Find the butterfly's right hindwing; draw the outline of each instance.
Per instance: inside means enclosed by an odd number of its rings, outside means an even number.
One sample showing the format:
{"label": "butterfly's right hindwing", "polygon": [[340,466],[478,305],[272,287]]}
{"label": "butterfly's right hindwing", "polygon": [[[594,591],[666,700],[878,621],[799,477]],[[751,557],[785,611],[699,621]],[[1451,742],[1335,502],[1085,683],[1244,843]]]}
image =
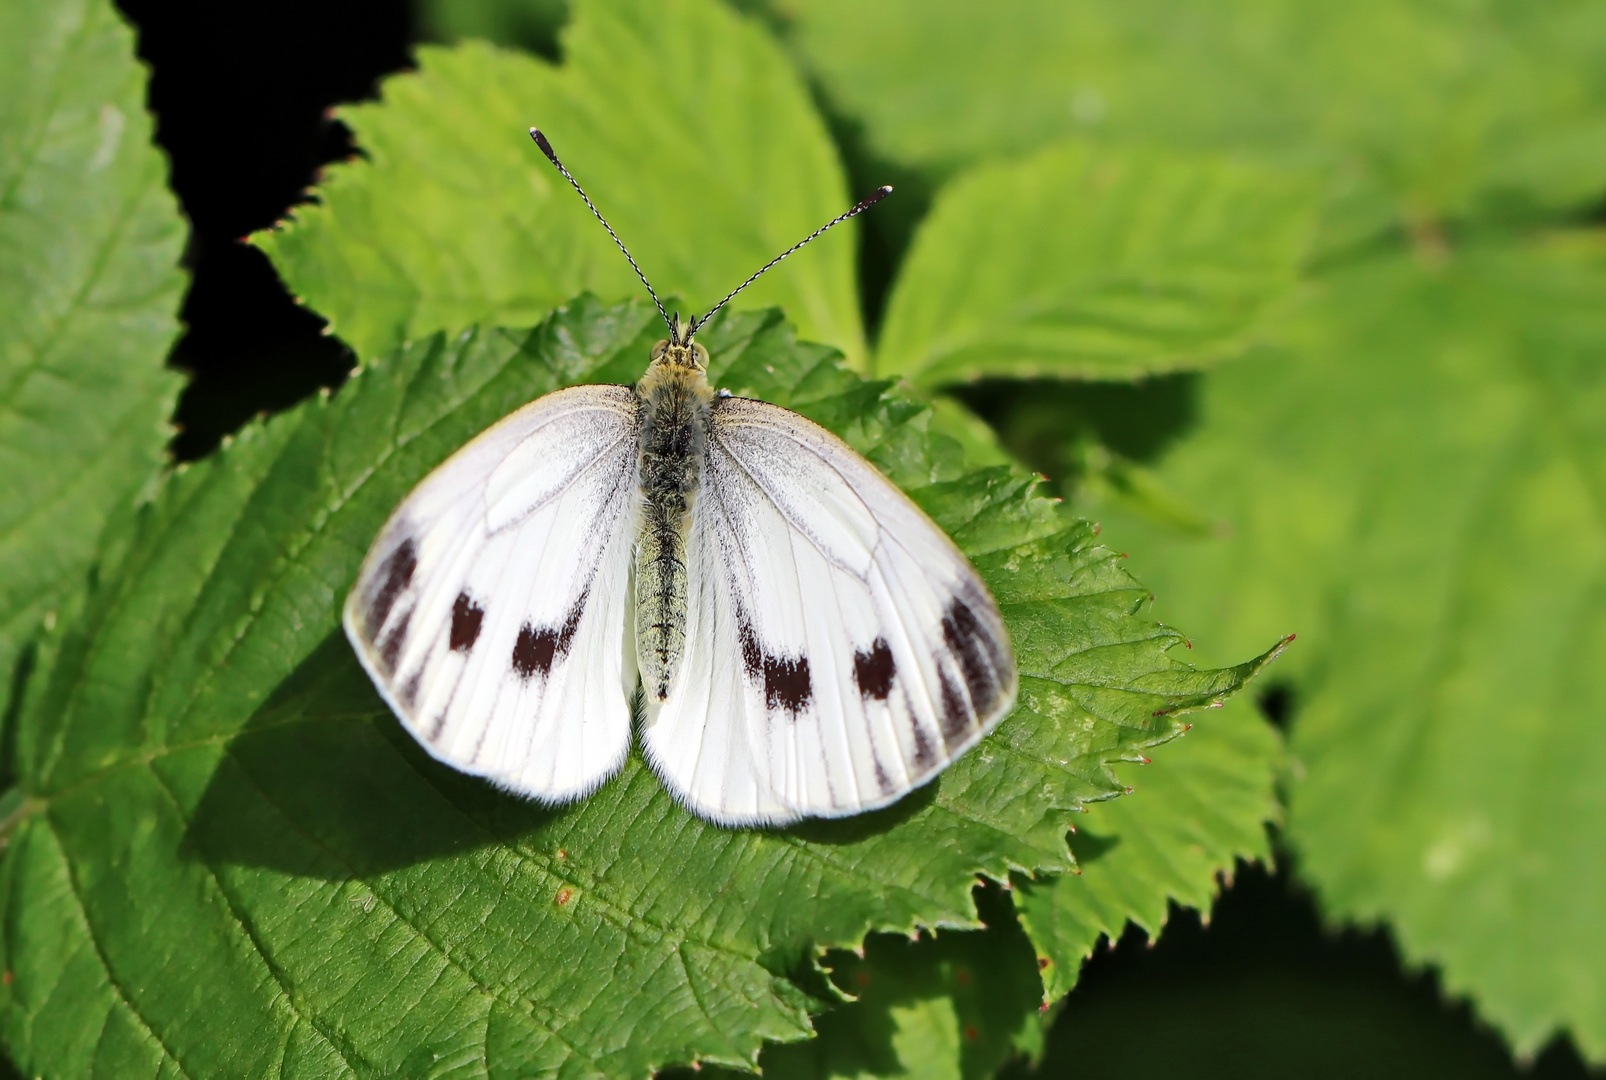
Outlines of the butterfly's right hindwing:
{"label": "butterfly's right hindwing", "polygon": [[783,823],[809,816],[838,817],[886,805],[931,779],[997,725],[1016,700],[1017,671],[1001,614],[982,580],[951,541],[899,490],[836,436],[793,412],[766,403],[729,397],[716,403],[704,478],[686,548],[689,577],[686,652],[678,676],[661,706],[650,700],[643,738],[647,755],[668,786],[696,813],[725,824]]}
{"label": "butterfly's right hindwing", "polygon": [[626,631],[631,553],[635,529],[635,480],[639,403],[628,387],[584,386],[548,394],[497,423],[427,476],[395,511],[371,549],[345,605],[344,626],[361,662],[395,713],[430,753],[449,764],[541,800],[560,801],[585,795],[618,769],[629,749],[629,696],[636,683],[634,654]]}

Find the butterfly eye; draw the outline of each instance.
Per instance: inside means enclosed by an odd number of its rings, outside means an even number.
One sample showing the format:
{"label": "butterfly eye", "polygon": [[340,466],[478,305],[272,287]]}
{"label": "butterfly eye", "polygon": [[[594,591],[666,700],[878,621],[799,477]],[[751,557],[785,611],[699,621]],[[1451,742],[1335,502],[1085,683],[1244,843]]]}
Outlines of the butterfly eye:
{"label": "butterfly eye", "polygon": [[702,370],[706,370],[710,360],[709,354],[706,348],[698,343],[693,343],[692,347],[695,357],[697,367]]}
{"label": "butterfly eye", "polygon": [[669,344],[668,339],[661,339],[653,346],[650,359],[654,361],[661,359],[666,352]]}

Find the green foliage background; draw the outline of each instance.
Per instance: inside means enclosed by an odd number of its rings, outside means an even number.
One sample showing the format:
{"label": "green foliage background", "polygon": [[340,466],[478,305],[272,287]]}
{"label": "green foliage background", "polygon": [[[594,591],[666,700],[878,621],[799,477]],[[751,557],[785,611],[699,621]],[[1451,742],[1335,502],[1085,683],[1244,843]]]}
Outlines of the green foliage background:
{"label": "green foliage background", "polygon": [[[1171,903],[1205,909],[1237,859],[1267,858],[1272,821],[1331,921],[1386,924],[1412,963],[1429,963],[1524,1055],[1564,1031],[1591,1061],[1606,1061],[1606,733],[1601,717],[1606,565],[1606,247],[1606,12],[1581,0],[1154,3],[721,3],[717,0],[433,1],[420,12],[441,42],[342,117],[362,149],[256,245],[364,365],[339,392],[259,423],[194,467],[162,465],[183,226],[163,183],[129,31],[103,0],[23,0],[0,12],[0,484],[0,709],[6,724],[0,1033],[28,1075],[634,1075],[693,1062],[783,1076],[984,1076],[1043,1051],[1044,1026],[1094,947],[1130,923],[1159,934]],[[410,484],[479,429],[540,392],[639,374],[657,318],[609,241],[522,134],[543,127],[661,288],[699,312],[758,265],[886,178],[901,191],[864,221],[867,258],[843,229],[787,261],[706,331],[720,385],[796,408],[837,430],[908,490],[972,557],[1001,601],[1023,663],[1022,707],[937,784],[874,816],[777,832],[720,831],[685,815],[637,761],[590,800],[554,812],[509,799],[431,763],[390,719],[338,636],[336,611],[370,537]],[[1258,674],[1294,629],[1302,640],[1273,671],[1295,704],[1289,745],[1242,699],[1208,715]]]}

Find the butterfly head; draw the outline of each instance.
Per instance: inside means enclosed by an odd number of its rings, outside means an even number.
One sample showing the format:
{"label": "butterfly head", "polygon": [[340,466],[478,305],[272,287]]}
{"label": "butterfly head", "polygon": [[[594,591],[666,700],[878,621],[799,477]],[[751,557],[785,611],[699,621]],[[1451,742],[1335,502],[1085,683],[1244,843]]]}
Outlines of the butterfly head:
{"label": "butterfly head", "polygon": [[703,346],[694,342],[693,337],[696,331],[696,323],[682,323],[678,311],[669,323],[671,337],[657,342],[653,347],[651,358],[653,364],[685,369],[699,373],[705,373],[709,362],[709,354]]}

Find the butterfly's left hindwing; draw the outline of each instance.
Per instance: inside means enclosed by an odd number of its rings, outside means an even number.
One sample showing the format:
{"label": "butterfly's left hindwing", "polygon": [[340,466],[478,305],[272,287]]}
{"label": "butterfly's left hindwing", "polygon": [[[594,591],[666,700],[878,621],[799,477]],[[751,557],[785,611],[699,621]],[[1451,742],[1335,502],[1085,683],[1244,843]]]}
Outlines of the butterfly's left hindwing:
{"label": "butterfly's left hindwing", "polygon": [[629,388],[587,385],[547,395],[503,419],[438,467],[397,508],[368,554],[344,608],[344,627],[363,665],[399,718],[435,757],[521,793],[550,802],[579,797],[595,788],[622,764],[630,742],[629,696],[637,677],[626,630],[631,550],[635,531],[635,475],[639,404]]}
{"label": "butterfly's left hindwing", "polygon": [[685,657],[665,702],[651,702],[643,736],[647,755],[668,786],[698,814],[723,823],[781,823],[807,816],[844,816],[887,804],[930,779],[995,726],[1013,705],[1018,678],[1002,618],[980,578],[948,538],[897,488],[835,436],[793,412],[761,402],[727,397],[715,403],[705,474],[694,506],[687,548],[689,587]]}

